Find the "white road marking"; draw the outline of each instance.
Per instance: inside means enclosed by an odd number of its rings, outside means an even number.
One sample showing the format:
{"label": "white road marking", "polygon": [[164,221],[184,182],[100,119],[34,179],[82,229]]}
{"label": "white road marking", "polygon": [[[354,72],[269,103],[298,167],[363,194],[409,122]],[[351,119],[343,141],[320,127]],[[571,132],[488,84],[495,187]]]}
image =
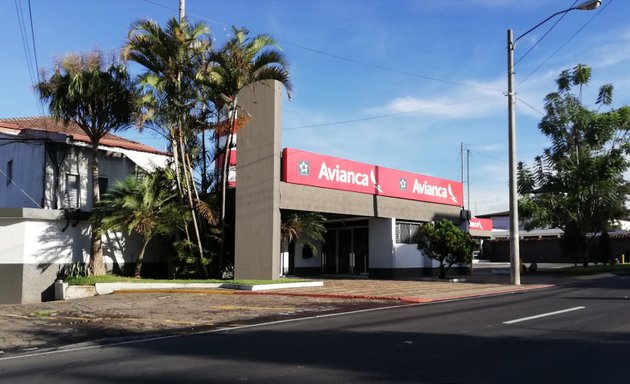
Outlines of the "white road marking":
{"label": "white road marking", "polygon": [[530,320],[541,318],[569,312],[579,310],[587,308],[583,306],[579,306],[577,307],[571,308],[557,311],[553,312],[546,313],[533,316],[517,319],[503,322],[503,324],[512,324]]}
{"label": "white road marking", "polygon": [[[64,347],[54,347],[48,350],[43,350],[39,352],[24,354],[12,355],[4,357],[0,357],[0,361],[13,360],[36,357],[80,351],[108,348],[131,344],[136,344],[197,335],[219,333],[226,333],[233,331],[274,325],[294,322],[298,322],[315,319],[341,316],[399,308],[426,305],[426,303],[414,303],[410,304],[397,305],[356,310],[347,312],[340,312],[296,318],[272,321],[261,323],[229,327],[225,327],[202,331],[193,331],[188,333],[184,333],[128,340],[118,342],[106,343],[106,339],[79,343]],[[105,341],[104,345],[99,343]]]}

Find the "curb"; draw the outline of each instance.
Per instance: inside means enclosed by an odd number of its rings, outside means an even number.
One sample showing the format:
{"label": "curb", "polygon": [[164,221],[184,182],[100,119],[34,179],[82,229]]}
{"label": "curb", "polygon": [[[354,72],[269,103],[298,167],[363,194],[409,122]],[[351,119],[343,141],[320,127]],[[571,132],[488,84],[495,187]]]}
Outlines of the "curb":
{"label": "curb", "polygon": [[69,285],[62,281],[55,282],[55,300],[65,300],[117,293],[142,293],[161,292],[184,293],[230,294],[234,292],[224,293],[217,289],[222,289],[246,291],[262,291],[289,288],[316,287],[320,287],[324,285],[323,281],[310,281],[286,283],[252,285],[248,284],[220,283],[131,283],[124,282],[114,283],[96,283],[93,285]]}
{"label": "curb", "polygon": [[538,284],[531,286],[523,287],[516,289],[513,288],[500,290],[466,294],[454,296],[450,296],[431,298],[392,296],[366,295],[344,294],[306,293],[276,292],[235,292],[232,294],[243,295],[269,295],[288,296],[301,297],[324,298],[336,299],[363,300],[396,301],[410,303],[429,303],[450,301],[481,297],[503,295],[524,292],[553,288],[559,286],[554,284]]}

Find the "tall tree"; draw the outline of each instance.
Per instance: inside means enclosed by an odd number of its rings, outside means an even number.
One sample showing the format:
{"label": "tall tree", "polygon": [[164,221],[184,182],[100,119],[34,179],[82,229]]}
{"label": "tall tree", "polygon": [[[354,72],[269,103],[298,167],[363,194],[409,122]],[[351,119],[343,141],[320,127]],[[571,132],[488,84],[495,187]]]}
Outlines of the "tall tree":
{"label": "tall tree", "polygon": [[[544,150],[543,155],[536,157],[533,169],[520,162],[518,172],[519,192],[521,196],[519,203],[520,214],[528,229],[538,227],[558,227],[564,231],[563,250],[572,257],[575,262],[580,261],[587,267],[598,234],[609,226],[612,220],[627,217],[628,211],[626,205],[630,188],[623,175],[630,167],[630,107],[625,106],[600,112],[600,108],[611,105],[613,86],[609,84],[600,87],[596,102],[597,110],[589,109],[582,104],[582,90],[591,80],[591,68],[580,63],[571,70],[563,70],[556,82],[559,89],[545,97],[545,115],[539,124],[539,129],[551,142],[551,146]],[[578,94],[571,93],[574,86],[578,86]]]}
{"label": "tall tree", "polygon": [[102,221],[102,229],[107,230],[112,229],[125,231],[129,234],[136,233],[142,238],[142,244],[134,267],[134,277],[140,278],[146,248],[148,244],[155,236],[172,233],[186,225],[181,213],[181,208],[177,202],[177,193],[172,174],[169,170],[161,170],[139,178],[134,175],[116,183],[111,191],[105,194],[101,202],[97,207],[96,212]]}
{"label": "tall tree", "polygon": [[[205,257],[202,242],[202,237],[195,209],[199,202],[189,154],[189,149],[194,146],[195,128],[205,113],[204,106],[200,101],[196,77],[211,49],[211,38],[208,27],[204,23],[189,24],[184,17],[179,23],[175,18],[171,18],[164,29],[152,20],[140,20],[132,25],[124,50],[125,58],[133,61],[144,67],[144,72],[138,77],[143,90],[143,111],[144,121],[166,130],[174,156],[177,184],[180,197],[190,210],[192,214],[194,238],[198,254],[200,272],[207,277],[207,272],[204,266]],[[186,235],[190,245],[192,239],[187,228]]]}
{"label": "tall tree", "polygon": [[[106,59],[100,51],[94,51],[84,55],[69,54],[56,63],[52,76],[48,77],[43,73],[43,80],[35,86],[41,98],[48,103],[50,114],[57,120],[67,125],[71,122],[76,123],[90,139],[92,147],[92,155],[90,159],[90,165],[92,177],[92,202],[94,206],[100,201],[99,183],[98,148],[100,141],[106,134],[128,128],[132,123],[136,95],[126,67],[114,58]],[[89,264],[90,274],[101,275],[106,273],[102,255],[102,238],[99,222],[94,222],[92,227],[91,242],[91,256]]]}
{"label": "tall tree", "polygon": [[[248,29],[233,27],[231,37],[220,50],[213,53],[210,58],[213,64],[209,73],[210,80],[213,92],[211,96],[218,111],[224,111],[227,115],[227,121],[226,128],[223,133],[227,139],[222,151],[223,159],[221,181],[221,198],[220,219],[223,236],[225,241],[226,194],[230,151],[233,145],[233,138],[239,123],[238,112],[239,108],[238,95],[243,88],[260,81],[271,80],[276,80],[282,83],[290,96],[292,85],[289,73],[287,61],[281,51],[275,47],[276,43],[274,39],[263,33],[250,38]],[[224,249],[224,240],[222,243]]]}

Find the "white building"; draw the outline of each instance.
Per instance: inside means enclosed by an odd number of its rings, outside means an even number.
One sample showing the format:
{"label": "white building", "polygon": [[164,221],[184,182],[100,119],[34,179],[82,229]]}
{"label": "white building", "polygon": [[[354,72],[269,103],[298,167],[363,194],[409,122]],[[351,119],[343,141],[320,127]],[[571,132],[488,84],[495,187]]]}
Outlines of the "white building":
{"label": "white building", "polygon": [[[51,298],[53,282],[61,268],[69,263],[88,261],[90,229],[87,219],[92,207],[92,184],[89,160],[91,153],[90,140],[78,126],[71,124],[67,127],[49,118],[34,118],[0,119],[0,303],[35,302]],[[148,172],[165,165],[169,157],[168,153],[113,135],[106,135],[101,141],[99,148],[99,185],[102,194],[117,181],[137,172]],[[105,236],[103,249],[106,263],[109,269],[122,268],[126,262],[134,260],[139,248],[136,239],[110,233]]]}

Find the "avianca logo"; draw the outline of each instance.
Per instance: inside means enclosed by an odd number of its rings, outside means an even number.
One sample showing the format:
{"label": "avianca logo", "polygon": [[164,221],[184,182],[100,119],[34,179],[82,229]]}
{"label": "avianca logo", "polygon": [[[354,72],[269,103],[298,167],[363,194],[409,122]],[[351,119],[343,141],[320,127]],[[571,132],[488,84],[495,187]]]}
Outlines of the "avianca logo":
{"label": "avianca logo", "polygon": [[483,226],[481,222],[477,221],[470,221],[469,223],[469,227],[471,228],[483,230]]}
{"label": "avianca logo", "polygon": [[[356,172],[349,170],[341,169],[339,165],[337,165],[333,168],[328,167],[325,162],[322,162],[318,178],[341,183],[352,184],[369,187],[369,177],[366,173]],[[374,178],[373,172],[372,177]]]}
{"label": "avianca logo", "polygon": [[415,178],[412,193],[428,196],[434,196],[442,198],[449,198],[455,203],[457,203],[457,199],[452,190],[451,184],[449,183],[447,188],[430,184],[425,180],[422,184]]}

